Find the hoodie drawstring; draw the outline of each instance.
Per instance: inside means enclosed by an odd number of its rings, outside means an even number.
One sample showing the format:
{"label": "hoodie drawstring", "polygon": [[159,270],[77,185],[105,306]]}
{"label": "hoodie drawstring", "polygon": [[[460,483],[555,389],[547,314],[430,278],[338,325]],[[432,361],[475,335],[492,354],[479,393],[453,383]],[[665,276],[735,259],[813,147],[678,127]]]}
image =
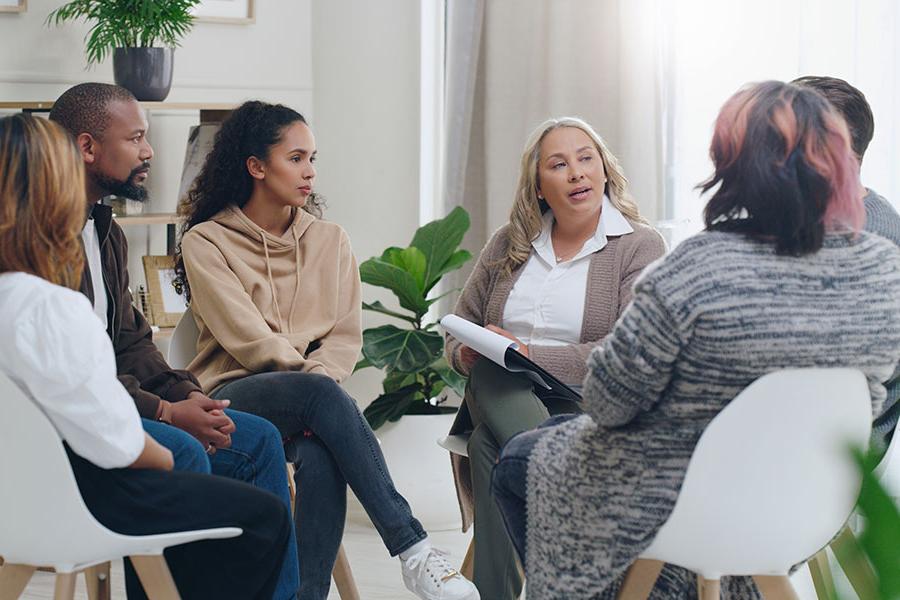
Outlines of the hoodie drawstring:
{"label": "hoodie drawstring", "polygon": [[295,223],[291,228],[293,239],[294,237],[295,261],[295,287],[289,310],[289,324],[293,322],[293,318],[295,307],[300,291],[300,245],[299,240],[296,234]]}
{"label": "hoodie drawstring", "polygon": [[277,295],[272,274],[270,259],[265,233],[260,232],[260,236],[263,244],[266,262],[267,274],[275,310],[278,320],[280,331],[287,334],[284,324],[277,298]]}

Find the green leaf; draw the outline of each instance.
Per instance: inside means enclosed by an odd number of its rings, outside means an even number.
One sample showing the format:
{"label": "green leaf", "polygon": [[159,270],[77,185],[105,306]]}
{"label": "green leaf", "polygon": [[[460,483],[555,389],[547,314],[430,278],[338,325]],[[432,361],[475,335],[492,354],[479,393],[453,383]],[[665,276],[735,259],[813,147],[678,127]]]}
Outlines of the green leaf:
{"label": "green leaf", "polygon": [[392,325],[385,325],[380,327],[367,329],[363,332],[363,354],[374,366],[395,371],[414,373],[429,365],[442,355],[443,347],[443,338],[435,332],[416,330],[404,330]]}
{"label": "green leaf", "polygon": [[455,207],[445,218],[433,221],[419,228],[415,234],[410,245],[419,249],[426,256],[426,267],[424,279],[425,284],[424,289],[429,290],[439,280],[441,269],[454,254],[470,225],[469,214],[461,207]]}
{"label": "green leaf", "polygon": [[417,382],[417,378],[415,373],[407,373],[396,371],[398,372],[389,372],[383,381],[383,388],[385,393],[392,393],[403,387],[410,385]]}
{"label": "green leaf", "polygon": [[371,428],[375,430],[382,426],[386,421],[396,421],[407,412],[416,401],[416,392],[419,386],[414,384],[400,389],[394,392],[379,395],[363,412]]}
{"label": "green leaf", "polygon": [[362,263],[359,268],[361,280],[366,283],[391,290],[398,299],[402,307],[415,313],[418,318],[427,312],[428,306],[423,295],[419,289],[414,277],[404,269],[377,258],[370,258]]}
{"label": "green leaf", "polygon": [[451,368],[444,357],[440,358],[429,367],[436,371],[440,377],[456,394],[462,398],[464,396],[467,379]]}
{"label": "green leaf", "polygon": [[472,258],[472,254],[468,250],[461,249],[454,252],[446,262],[440,268],[436,274],[432,287],[438,282],[440,278],[447,273],[460,268],[466,262]]}
{"label": "green leaf", "polygon": [[363,356],[355,365],[353,371],[354,373],[359,370],[373,366],[371,362]]}
{"label": "green leaf", "polygon": [[858,463],[863,472],[863,480],[858,503],[860,511],[865,518],[866,525],[859,538],[860,544],[876,572],[881,597],[888,599],[900,598],[900,521],[900,510],[872,472],[875,462],[864,459],[862,453],[857,451],[855,455]]}
{"label": "green leaf", "polygon": [[372,303],[363,302],[362,305],[363,310],[367,310],[380,313],[404,320],[414,324],[418,321],[413,317],[387,309],[379,300]]}

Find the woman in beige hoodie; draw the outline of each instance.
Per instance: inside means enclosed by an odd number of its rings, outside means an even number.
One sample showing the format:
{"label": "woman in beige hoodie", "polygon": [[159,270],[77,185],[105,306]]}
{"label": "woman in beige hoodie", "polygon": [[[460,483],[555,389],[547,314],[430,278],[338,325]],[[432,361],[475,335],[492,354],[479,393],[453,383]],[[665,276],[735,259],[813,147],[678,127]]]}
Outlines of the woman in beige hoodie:
{"label": "woman in beige hoodie", "polygon": [[268,418],[284,435],[286,458],[295,464],[298,495],[295,514],[300,560],[300,599],[326,599],[345,520],[347,484],[351,487],[369,514],[391,555],[400,555],[404,584],[421,598],[432,600],[476,600],[479,596],[473,585],[452,569],[441,551],[434,549],[404,498],[395,489],[376,438],[354,402],[338,384],[351,373],[361,346],[359,274],[347,235],[338,225],[321,220],[321,205],[313,191],[315,139],[302,115],[286,107],[253,101],[241,105],[225,122],[182,210],[187,220],[178,257],[178,275],[185,286],[200,333],[197,356],[189,367],[211,397],[231,400],[231,407]]}

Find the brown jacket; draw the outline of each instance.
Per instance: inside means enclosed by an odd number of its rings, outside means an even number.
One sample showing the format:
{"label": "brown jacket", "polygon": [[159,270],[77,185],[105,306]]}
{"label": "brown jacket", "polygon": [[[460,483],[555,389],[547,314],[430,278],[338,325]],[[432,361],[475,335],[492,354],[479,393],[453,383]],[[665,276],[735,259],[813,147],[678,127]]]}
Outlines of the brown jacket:
{"label": "brown jacket", "polygon": [[[586,361],[591,351],[608,333],[631,300],[634,281],[647,265],[664,255],[666,247],[661,235],[650,226],[628,221],[635,231],[621,236],[609,236],[605,247],[591,255],[580,343],[567,346],[549,346],[529,345],[529,357],[560,380],[571,385],[581,385],[587,371]],[[525,263],[509,275],[497,264],[506,254],[509,242],[507,225],[500,228],[486,244],[453,312],[459,316],[482,326],[491,324],[499,326],[507,299]],[[468,458],[451,454],[464,531],[470,526],[474,517],[472,488]],[[445,353],[452,367],[460,373],[467,374],[460,360],[461,343],[448,334],[445,343]],[[472,431],[472,425],[467,405],[463,403],[450,430],[451,435]]]}
{"label": "brown jacket", "polygon": [[205,390],[210,391],[230,381],[253,374],[274,371],[298,371],[324,374],[339,382],[350,374],[358,358],[362,342],[360,277],[347,234],[336,224],[317,219],[303,210],[297,210],[294,220],[283,236],[276,236],[266,232],[235,207],[230,207],[186,232],[182,241],[182,250],[192,294],[191,304],[200,333],[197,355],[188,368],[197,375]]}
{"label": "brown jacket", "polygon": [[[108,300],[107,321],[107,331],[112,341],[116,357],[118,378],[134,400],[141,417],[152,419],[157,418],[161,398],[173,403],[185,399],[189,393],[200,389],[197,381],[188,371],[172,370],[153,342],[151,329],[145,318],[132,304],[127,267],[128,244],[121,228],[112,218],[111,207],[97,204],[91,209],[100,245],[103,279]],[[93,304],[94,294],[89,267],[86,260],[80,290]]]}

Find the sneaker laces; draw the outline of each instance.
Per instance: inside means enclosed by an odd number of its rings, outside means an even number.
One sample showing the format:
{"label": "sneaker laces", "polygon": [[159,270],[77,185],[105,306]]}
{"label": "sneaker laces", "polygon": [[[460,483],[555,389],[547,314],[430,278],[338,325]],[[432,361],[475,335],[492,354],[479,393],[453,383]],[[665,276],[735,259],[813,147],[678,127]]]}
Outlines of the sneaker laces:
{"label": "sneaker laces", "polygon": [[442,582],[459,575],[458,571],[454,569],[446,557],[449,556],[449,552],[433,547],[429,547],[406,560],[406,566],[411,570],[415,571],[422,567],[426,569],[430,569],[439,574]]}

